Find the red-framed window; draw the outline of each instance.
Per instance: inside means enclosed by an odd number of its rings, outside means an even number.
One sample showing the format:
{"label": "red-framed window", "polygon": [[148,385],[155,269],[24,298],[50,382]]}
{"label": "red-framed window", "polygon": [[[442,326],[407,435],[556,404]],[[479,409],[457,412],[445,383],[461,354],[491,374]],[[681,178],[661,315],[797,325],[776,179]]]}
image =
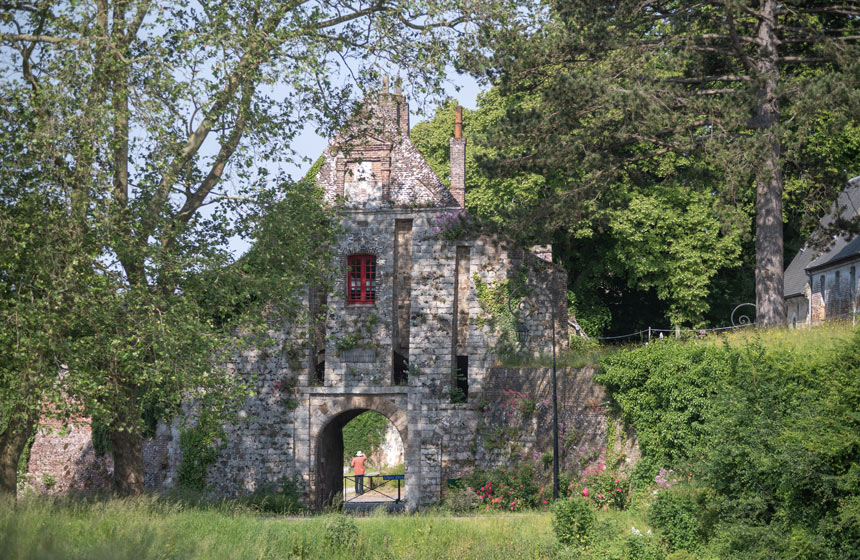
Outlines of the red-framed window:
{"label": "red-framed window", "polygon": [[370,304],[375,302],[376,294],[376,257],[372,255],[353,255],[348,257],[347,262],[348,266],[347,275],[347,303],[360,304]]}

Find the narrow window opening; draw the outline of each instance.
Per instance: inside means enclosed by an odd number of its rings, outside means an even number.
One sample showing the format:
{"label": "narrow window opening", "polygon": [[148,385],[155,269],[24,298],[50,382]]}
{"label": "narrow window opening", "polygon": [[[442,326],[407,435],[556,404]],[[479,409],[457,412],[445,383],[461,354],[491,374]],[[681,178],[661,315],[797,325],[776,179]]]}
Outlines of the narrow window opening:
{"label": "narrow window opening", "polygon": [[393,380],[395,385],[406,385],[408,382],[408,361],[400,352],[393,352]]}
{"label": "narrow window opening", "polygon": [[468,401],[469,391],[468,368],[468,356],[456,356],[456,365],[454,379],[454,386],[451,392],[451,403],[464,403]]}
{"label": "narrow window opening", "polygon": [[312,302],[313,306],[312,315],[313,328],[312,351],[312,368],[311,372],[312,378],[312,384],[321,386],[324,385],[325,379],[326,340],[327,298],[327,293],[323,290],[316,290]]}

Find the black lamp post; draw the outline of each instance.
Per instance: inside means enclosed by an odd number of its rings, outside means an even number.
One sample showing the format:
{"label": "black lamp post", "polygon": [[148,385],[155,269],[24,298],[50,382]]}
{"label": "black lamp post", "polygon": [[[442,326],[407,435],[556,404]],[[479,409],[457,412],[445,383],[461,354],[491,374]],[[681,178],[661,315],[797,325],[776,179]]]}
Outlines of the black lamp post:
{"label": "black lamp post", "polygon": [[[550,305],[552,328],[552,395],[553,417],[553,501],[557,500],[559,496],[559,459],[558,426],[557,385],[556,360],[556,333],[555,329],[556,319],[555,308],[550,297]],[[513,309],[512,304],[515,294],[521,291],[529,290],[526,295],[537,290],[534,286],[523,285],[513,290],[509,295],[508,306],[513,315],[517,318],[516,335],[518,341],[523,344],[527,343],[529,338],[529,332],[525,323],[520,320],[519,313]],[[518,304],[518,310],[522,309],[525,299]],[[534,302],[530,302],[529,305],[533,311],[535,306]],[[528,317],[529,313],[524,316]]]}

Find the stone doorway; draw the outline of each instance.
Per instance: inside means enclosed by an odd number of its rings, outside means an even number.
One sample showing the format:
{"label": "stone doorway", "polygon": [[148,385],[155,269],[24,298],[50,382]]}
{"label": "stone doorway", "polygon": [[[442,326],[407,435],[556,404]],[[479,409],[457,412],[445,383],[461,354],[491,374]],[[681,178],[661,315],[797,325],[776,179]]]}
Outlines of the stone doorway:
{"label": "stone doorway", "polygon": [[[315,503],[318,508],[322,508],[342,498],[344,489],[344,449],[343,428],[351,421],[364,412],[373,411],[380,413],[392,424],[398,433],[404,449],[404,459],[409,455],[405,453],[407,446],[406,421],[405,415],[395,407],[369,407],[365,405],[373,403],[363,403],[364,407],[348,409],[331,415],[315,437],[315,462],[314,469],[315,489]],[[371,500],[375,494],[370,492],[365,501]],[[401,487],[401,493],[405,498],[405,488]],[[378,499],[383,502],[385,497],[379,494]],[[354,479],[350,479],[350,485]]]}

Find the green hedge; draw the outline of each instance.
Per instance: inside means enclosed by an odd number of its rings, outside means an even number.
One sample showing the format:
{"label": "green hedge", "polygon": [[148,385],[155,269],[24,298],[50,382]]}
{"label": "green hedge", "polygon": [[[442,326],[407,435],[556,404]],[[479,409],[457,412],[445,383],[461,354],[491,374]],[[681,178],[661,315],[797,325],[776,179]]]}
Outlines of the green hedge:
{"label": "green hedge", "polygon": [[721,341],[663,342],[606,357],[598,381],[606,386],[625,419],[635,427],[644,457],[637,470],[639,484],[651,482],[660,466],[682,471],[711,498],[696,512],[713,554],[735,558],[791,557],[796,558],[860,558],[860,334],[850,327],[828,327],[811,331],[775,331],[731,337]]}

